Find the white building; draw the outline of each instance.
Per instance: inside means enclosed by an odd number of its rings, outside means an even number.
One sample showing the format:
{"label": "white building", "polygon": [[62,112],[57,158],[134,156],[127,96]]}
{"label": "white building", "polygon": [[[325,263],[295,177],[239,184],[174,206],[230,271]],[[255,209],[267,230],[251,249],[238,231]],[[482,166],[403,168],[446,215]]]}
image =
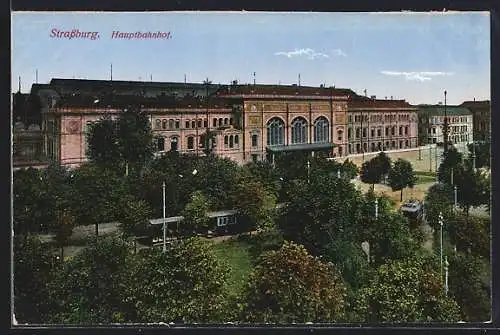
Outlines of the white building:
{"label": "white building", "polygon": [[[448,119],[448,142],[458,145],[464,145],[473,141],[473,115],[466,107],[446,106],[446,116]],[[444,143],[444,130],[445,106],[439,105],[437,106],[419,106],[419,112],[422,113],[427,122],[423,122],[424,127],[420,130],[427,133],[427,143],[432,144],[440,144]]]}

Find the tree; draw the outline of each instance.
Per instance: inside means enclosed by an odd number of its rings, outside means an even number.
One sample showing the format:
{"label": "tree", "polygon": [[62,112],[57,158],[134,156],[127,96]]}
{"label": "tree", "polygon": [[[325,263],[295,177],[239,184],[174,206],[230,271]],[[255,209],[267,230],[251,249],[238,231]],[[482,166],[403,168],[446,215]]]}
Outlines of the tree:
{"label": "tree", "polygon": [[135,305],[137,309],[137,322],[213,323],[222,322],[224,317],[223,310],[225,295],[224,287],[227,276],[227,269],[218,261],[210,243],[199,238],[189,238],[170,245],[165,253],[158,249],[149,249],[131,270],[133,282],[127,289],[127,296],[126,301]]}
{"label": "tree", "polygon": [[491,161],[491,142],[488,141],[484,142],[477,142],[468,144],[469,155],[468,159],[470,166],[473,166],[472,161],[475,154],[475,167],[478,168],[487,167],[489,168],[491,164],[490,159]]}
{"label": "tree", "polygon": [[458,213],[444,223],[446,230],[449,234],[450,242],[455,245],[457,250],[463,252],[470,253],[475,256],[482,257],[486,259],[490,259],[490,245],[491,233],[490,235],[491,218],[467,217],[460,213]]}
{"label": "tree", "polygon": [[233,201],[235,205],[234,209],[238,210],[239,214],[243,217],[247,219],[250,227],[265,230],[270,229],[274,229],[274,220],[273,216],[276,208],[276,196],[267,191],[264,185],[253,177],[243,170],[242,174],[239,178],[232,195]]}
{"label": "tree", "polygon": [[350,180],[355,178],[358,174],[358,166],[348,159],[347,159],[343,162],[341,170],[344,176]]}
{"label": "tree", "polygon": [[70,260],[66,261],[63,268],[48,285],[50,296],[51,315],[48,320],[53,323],[87,324],[114,323],[130,321],[134,320],[135,309],[125,293],[125,288],[130,286],[132,280],[127,270],[132,266],[133,262],[129,250],[129,246],[124,240],[114,237],[103,237],[91,241],[89,246]]}
{"label": "tree", "polygon": [[403,189],[407,187],[413,188],[416,182],[416,177],[414,174],[413,168],[410,162],[402,159],[398,159],[394,164],[393,168],[389,171],[389,179],[390,185],[393,191],[401,190],[401,196],[400,201],[404,200],[403,199]]}
{"label": "tree", "polygon": [[281,323],[330,322],[338,322],[343,319],[345,306],[345,286],[338,272],[330,265],[324,263],[308,254],[305,248],[291,243],[285,242],[280,250],[267,252],[262,255],[258,264],[251,275],[242,310],[242,315],[247,321],[263,323]]}
{"label": "tree", "polygon": [[47,284],[56,271],[56,266],[52,248],[42,244],[38,238],[33,236],[26,237],[22,236],[14,236],[13,244],[14,262],[14,282],[14,312],[17,320],[21,323],[44,323],[46,316],[51,312],[47,303],[50,294],[47,289]]}
{"label": "tree", "polygon": [[57,212],[58,222],[58,227],[56,232],[55,239],[59,245],[61,249],[61,259],[64,260],[64,247],[68,242],[73,232],[73,229],[75,225],[75,221],[73,216],[69,210],[62,210]]}
{"label": "tree", "polygon": [[153,136],[149,119],[146,113],[136,108],[127,108],[122,111],[119,117],[118,122],[117,137],[118,135],[118,147],[124,161],[126,174],[128,176],[129,164],[137,174],[144,165],[153,155],[154,150],[153,145]]}
{"label": "tree", "polygon": [[463,209],[468,219],[470,208],[473,207],[490,204],[490,181],[488,177],[486,177],[485,173],[479,170],[474,171],[473,169],[466,169],[457,181],[457,199],[459,206]]}
{"label": "tree", "polygon": [[326,245],[330,244],[335,238],[342,236],[343,239],[352,240],[358,235],[358,228],[353,224],[360,216],[359,210],[361,194],[347,178],[338,178],[329,174],[314,174],[311,178],[310,183],[299,181],[290,184],[289,201],[278,222],[279,227],[286,239],[305,246],[312,254],[319,255]]}
{"label": "tree", "polygon": [[390,171],[392,166],[390,157],[384,152],[380,152],[374,159],[376,159],[379,170],[382,178],[384,178],[388,175]]}
{"label": "tree", "polygon": [[136,237],[145,236],[149,231],[149,221],[152,217],[152,212],[149,206],[145,201],[139,200],[131,196],[125,196],[122,201],[122,210],[120,216],[121,227],[124,237],[127,238],[132,237],[134,245],[134,252],[137,252],[137,244]]}
{"label": "tree", "polygon": [[450,263],[449,268],[449,293],[457,302],[461,308],[463,319],[470,322],[483,322],[491,319],[491,276],[489,272],[490,265],[488,261],[476,256],[459,253],[449,258]]}
{"label": "tree", "polygon": [[440,228],[439,219],[439,214],[442,213],[444,221],[448,222],[449,220],[453,218],[453,188],[448,184],[439,183],[431,186],[428,190],[425,199],[425,209],[426,217],[428,224],[436,230]]}
{"label": "tree", "polygon": [[382,176],[381,172],[381,168],[376,158],[374,158],[370,160],[363,163],[361,169],[360,175],[361,179],[362,182],[367,183],[372,185],[372,190],[374,189],[374,185],[380,182],[380,180]]}
{"label": "tree", "polygon": [[19,170],[14,172],[13,177],[13,225],[15,234],[27,237],[30,233],[39,232],[42,228],[42,224],[47,221],[47,214],[44,207],[46,201],[43,195],[43,189],[41,186],[41,176],[38,170],[31,168]]}
{"label": "tree", "polygon": [[182,223],[183,231],[184,235],[192,235],[197,232],[206,232],[210,229],[209,224],[210,222],[208,216],[207,216],[210,209],[210,204],[208,200],[201,191],[195,191],[191,196],[190,202],[186,205],[182,213],[184,217],[184,222]]}
{"label": "tree", "polygon": [[88,150],[87,154],[90,160],[96,163],[98,166],[114,170],[128,175],[129,164],[137,174],[149,158],[150,159],[154,153],[153,143],[153,135],[147,115],[143,112],[134,107],[130,107],[123,110],[120,114],[118,119],[114,120],[106,116],[95,122],[91,123],[87,134]]}
{"label": "tree", "polygon": [[391,261],[379,267],[373,279],[360,291],[355,309],[365,322],[426,322],[430,321],[455,322],[460,319],[459,308],[455,301],[445,296],[442,281],[432,262],[414,258],[409,260]]}
{"label": "tree", "polygon": [[447,152],[443,153],[443,159],[439,167],[438,172],[438,180],[442,183],[448,184],[452,184],[451,181],[451,174],[453,169],[453,178],[455,179],[463,173],[464,168],[463,161],[463,157],[461,153],[457,151],[456,147],[449,147]]}
{"label": "tree", "polygon": [[92,163],[82,165],[76,170],[72,179],[72,185],[74,192],[71,198],[71,206],[76,222],[80,225],[87,225],[94,224],[96,227],[96,236],[98,233],[98,224],[115,221],[120,219],[120,205],[123,198],[127,196],[128,192],[125,182],[114,171],[94,165]]}
{"label": "tree", "polygon": [[97,121],[90,123],[86,137],[88,148],[86,154],[90,161],[92,161],[99,166],[113,169],[117,172],[122,160],[120,149],[118,145],[119,141],[119,137],[117,129],[117,122],[107,115]]}

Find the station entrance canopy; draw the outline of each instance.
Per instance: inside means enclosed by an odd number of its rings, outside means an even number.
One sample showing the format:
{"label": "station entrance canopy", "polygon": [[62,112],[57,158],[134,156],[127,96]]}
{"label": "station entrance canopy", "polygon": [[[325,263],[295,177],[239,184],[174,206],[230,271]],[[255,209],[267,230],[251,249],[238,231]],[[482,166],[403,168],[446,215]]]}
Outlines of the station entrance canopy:
{"label": "station entrance canopy", "polygon": [[326,143],[310,143],[296,144],[284,145],[268,146],[267,148],[268,152],[272,153],[295,152],[304,152],[325,151],[332,150],[336,145],[333,143],[328,142]]}

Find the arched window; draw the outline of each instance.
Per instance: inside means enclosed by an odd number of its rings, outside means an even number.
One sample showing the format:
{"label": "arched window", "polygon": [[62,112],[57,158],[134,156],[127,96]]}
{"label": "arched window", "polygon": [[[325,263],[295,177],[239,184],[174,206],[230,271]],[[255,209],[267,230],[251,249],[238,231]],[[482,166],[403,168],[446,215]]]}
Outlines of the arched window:
{"label": "arched window", "polygon": [[342,141],[343,139],[343,130],[338,130],[337,133],[337,139],[338,141]]}
{"label": "arched window", "polygon": [[229,119],[228,118],[224,118],[224,125],[228,125]]}
{"label": "arched window", "polygon": [[189,128],[190,126],[190,122],[191,121],[187,120],[185,122],[185,128]]}
{"label": "arched window", "polygon": [[161,120],[157,119],[155,122],[155,129],[160,129],[161,127]]}
{"label": "arched window", "polygon": [[219,127],[221,127],[223,124],[223,120],[224,119],[220,118],[218,120]]}
{"label": "arched window", "polygon": [[217,118],[213,118],[212,126],[215,127],[217,126]]}
{"label": "arched window", "polygon": [[191,123],[191,128],[196,128],[196,120],[192,120]]}
{"label": "arched window", "polygon": [[314,142],[316,143],[320,143],[329,142],[329,124],[328,120],[324,117],[319,117],[315,120],[314,127]]}
{"label": "arched window", "polygon": [[228,145],[228,137],[227,134],[224,138],[224,145],[226,149]]}
{"label": "arched window", "polygon": [[284,129],[284,122],[279,118],[275,117],[270,120],[267,124],[267,145],[271,146],[278,145],[283,145],[285,136]]}
{"label": "arched window", "polygon": [[162,129],[167,129],[168,121],[164,119],[163,121],[162,119]]}
{"label": "arched window", "polygon": [[190,136],[187,139],[187,149],[192,150],[190,149],[194,149],[194,137]]}
{"label": "arched window", "polygon": [[232,148],[234,147],[234,142],[233,135],[230,135],[229,138],[229,147]]}
{"label": "arched window", "polygon": [[304,118],[300,117],[296,117],[292,122],[292,139],[291,144],[307,143],[307,122]]}
{"label": "arched window", "polygon": [[234,137],[234,142],[235,146],[238,146],[239,144],[239,137],[240,136],[236,135]]}
{"label": "arched window", "polygon": [[405,126],[405,135],[408,135],[409,129],[409,127],[407,126]]}
{"label": "arched window", "polygon": [[173,119],[169,119],[169,123],[168,126],[169,124],[169,129],[173,129],[174,127],[174,120]]}

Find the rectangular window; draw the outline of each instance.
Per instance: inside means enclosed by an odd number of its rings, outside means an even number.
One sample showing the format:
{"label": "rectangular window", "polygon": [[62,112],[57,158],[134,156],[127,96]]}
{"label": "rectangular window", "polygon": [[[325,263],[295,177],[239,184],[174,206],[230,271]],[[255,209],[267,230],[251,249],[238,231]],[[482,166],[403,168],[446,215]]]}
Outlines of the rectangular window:
{"label": "rectangular window", "polygon": [[185,128],[189,128],[190,124],[190,122],[189,121],[185,121]]}
{"label": "rectangular window", "polygon": [[213,118],[212,122],[212,126],[215,127],[217,126],[217,119],[215,118]]}
{"label": "rectangular window", "polygon": [[180,122],[181,121],[177,120],[175,122],[175,128],[178,129],[180,128]]}
{"label": "rectangular window", "polygon": [[377,129],[377,136],[380,137],[381,137],[381,129]]}
{"label": "rectangular window", "polygon": [[188,137],[187,140],[187,148],[191,150],[192,149],[194,149],[194,137]]}
{"label": "rectangular window", "polygon": [[207,128],[208,124],[207,120],[205,119],[203,123],[204,123],[204,127]]}
{"label": "rectangular window", "polygon": [[369,136],[374,137],[375,135],[375,130],[373,129],[371,129],[371,135]]}
{"label": "rectangular window", "polygon": [[200,128],[202,127],[202,120],[201,119],[197,121],[199,122],[197,124],[199,129]]}
{"label": "rectangular window", "polygon": [[257,147],[258,145],[258,135],[254,134],[253,134],[251,139],[252,147]]}
{"label": "rectangular window", "polygon": [[367,135],[367,129],[365,128],[364,127],[362,131],[363,133],[363,137],[364,139]]}

